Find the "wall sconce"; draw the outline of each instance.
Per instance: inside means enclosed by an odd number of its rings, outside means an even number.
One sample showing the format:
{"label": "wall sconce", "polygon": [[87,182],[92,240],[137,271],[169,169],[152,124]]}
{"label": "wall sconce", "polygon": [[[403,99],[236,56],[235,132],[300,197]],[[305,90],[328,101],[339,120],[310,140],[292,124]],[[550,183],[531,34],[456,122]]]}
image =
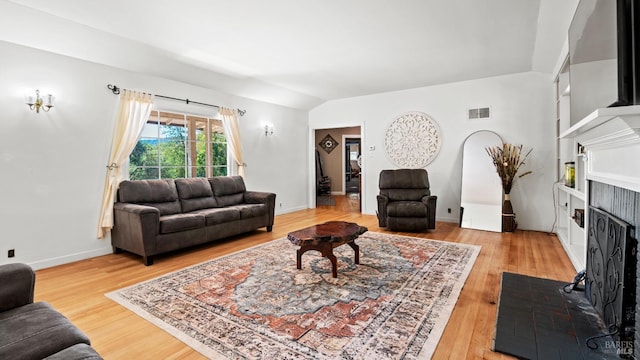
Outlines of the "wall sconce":
{"label": "wall sconce", "polygon": [[264,126],[265,132],[265,136],[268,136],[273,135],[274,131],[274,126],[269,124],[268,124]]}
{"label": "wall sconce", "polygon": [[38,114],[41,108],[44,112],[48,112],[53,106],[54,108],[53,101],[54,97],[50,94],[46,95],[44,99],[40,97],[40,93],[37,89],[35,96],[29,95],[25,96],[26,103],[31,110],[35,110]]}

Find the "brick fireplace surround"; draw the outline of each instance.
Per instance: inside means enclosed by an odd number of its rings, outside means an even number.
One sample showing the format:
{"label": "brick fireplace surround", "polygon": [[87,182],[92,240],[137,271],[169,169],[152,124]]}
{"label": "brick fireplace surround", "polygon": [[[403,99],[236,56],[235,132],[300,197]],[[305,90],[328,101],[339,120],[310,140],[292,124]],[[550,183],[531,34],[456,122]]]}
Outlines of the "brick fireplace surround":
{"label": "brick fireplace surround", "polygon": [[[630,225],[629,237],[635,247],[639,232],[635,230],[640,226],[640,106],[628,106],[598,109],[564,133],[561,137],[574,138],[585,148],[585,176],[587,183],[586,190],[587,205],[600,210]],[[621,316],[629,318],[627,322],[627,329],[623,329],[622,333],[630,334],[630,338],[616,338],[624,353],[633,345],[633,357],[640,360],[640,331],[635,331],[636,324],[640,325],[640,311],[633,312],[640,303],[640,291],[636,291],[640,284],[640,268],[636,248],[629,252],[622,267],[625,271],[632,270],[634,274],[628,274],[625,280],[631,280],[622,291],[627,295],[631,294],[631,303]],[[586,212],[585,227],[590,233],[594,232],[597,216]],[[593,264],[589,264],[589,255],[585,254],[587,261],[587,273]]]}

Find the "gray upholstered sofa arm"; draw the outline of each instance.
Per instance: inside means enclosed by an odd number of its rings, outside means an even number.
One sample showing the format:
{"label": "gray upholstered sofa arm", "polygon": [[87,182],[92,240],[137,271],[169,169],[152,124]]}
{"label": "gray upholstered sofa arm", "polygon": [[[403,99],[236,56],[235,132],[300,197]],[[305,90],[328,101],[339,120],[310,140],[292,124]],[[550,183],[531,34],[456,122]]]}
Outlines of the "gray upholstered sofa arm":
{"label": "gray upholstered sofa arm", "polygon": [[155,214],[159,217],[160,212],[157,208],[150,206],[136,204],[128,203],[122,203],[118,202],[114,204],[114,210],[116,211],[125,212],[129,213],[142,215],[151,214]]}
{"label": "gray upholstered sofa arm", "polygon": [[274,219],[275,205],[276,194],[267,192],[249,191],[245,191],[244,196],[244,203],[251,203],[255,204],[260,203],[265,204],[268,210],[269,214],[269,218],[267,227],[267,231],[271,231],[274,223]]}
{"label": "gray upholstered sofa arm", "polygon": [[386,219],[387,207],[389,200],[389,198],[385,195],[377,195],[377,199],[378,207],[377,215],[380,227],[385,227],[387,226]]}
{"label": "gray upholstered sofa arm", "polygon": [[[132,251],[139,251],[138,254],[153,253],[155,246],[159,228],[160,211],[154,207],[128,203],[121,203],[119,202],[114,204],[114,225],[113,232],[118,234],[112,234],[112,243],[114,247],[114,252],[117,252],[117,248],[123,248]],[[113,239],[117,239],[116,243]]]}
{"label": "gray upholstered sofa arm", "polygon": [[0,295],[0,312],[8,310],[33,303],[34,296],[35,274],[31,267],[25,264],[19,263],[0,265]]}

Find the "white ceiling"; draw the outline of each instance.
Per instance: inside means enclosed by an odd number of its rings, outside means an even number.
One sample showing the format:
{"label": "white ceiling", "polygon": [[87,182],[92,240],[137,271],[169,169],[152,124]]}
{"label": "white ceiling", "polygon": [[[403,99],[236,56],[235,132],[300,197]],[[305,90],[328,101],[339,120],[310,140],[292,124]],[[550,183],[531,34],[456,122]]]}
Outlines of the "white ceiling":
{"label": "white ceiling", "polygon": [[[270,100],[290,107],[309,108],[329,100],[528,71],[552,72],[558,58],[577,0],[289,0],[194,0],[172,1],[150,0],[10,0],[15,4],[41,11],[160,51],[174,61],[213,71],[239,82],[259,82],[264,90],[277,89],[304,97],[306,101],[300,103]],[[269,96],[257,94],[236,94],[261,99]]]}

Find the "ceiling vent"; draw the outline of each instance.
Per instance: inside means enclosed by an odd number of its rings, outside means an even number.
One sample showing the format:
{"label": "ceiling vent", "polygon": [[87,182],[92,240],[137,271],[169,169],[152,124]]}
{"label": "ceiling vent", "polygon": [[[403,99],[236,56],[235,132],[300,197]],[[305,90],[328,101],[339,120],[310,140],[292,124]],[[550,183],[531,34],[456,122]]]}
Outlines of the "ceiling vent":
{"label": "ceiling vent", "polygon": [[468,119],[470,120],[483,119],[489,119],[490,117],[490,108],[488,107],[484,107],[482,108],[477,108],[469,109],[468,112]]}

